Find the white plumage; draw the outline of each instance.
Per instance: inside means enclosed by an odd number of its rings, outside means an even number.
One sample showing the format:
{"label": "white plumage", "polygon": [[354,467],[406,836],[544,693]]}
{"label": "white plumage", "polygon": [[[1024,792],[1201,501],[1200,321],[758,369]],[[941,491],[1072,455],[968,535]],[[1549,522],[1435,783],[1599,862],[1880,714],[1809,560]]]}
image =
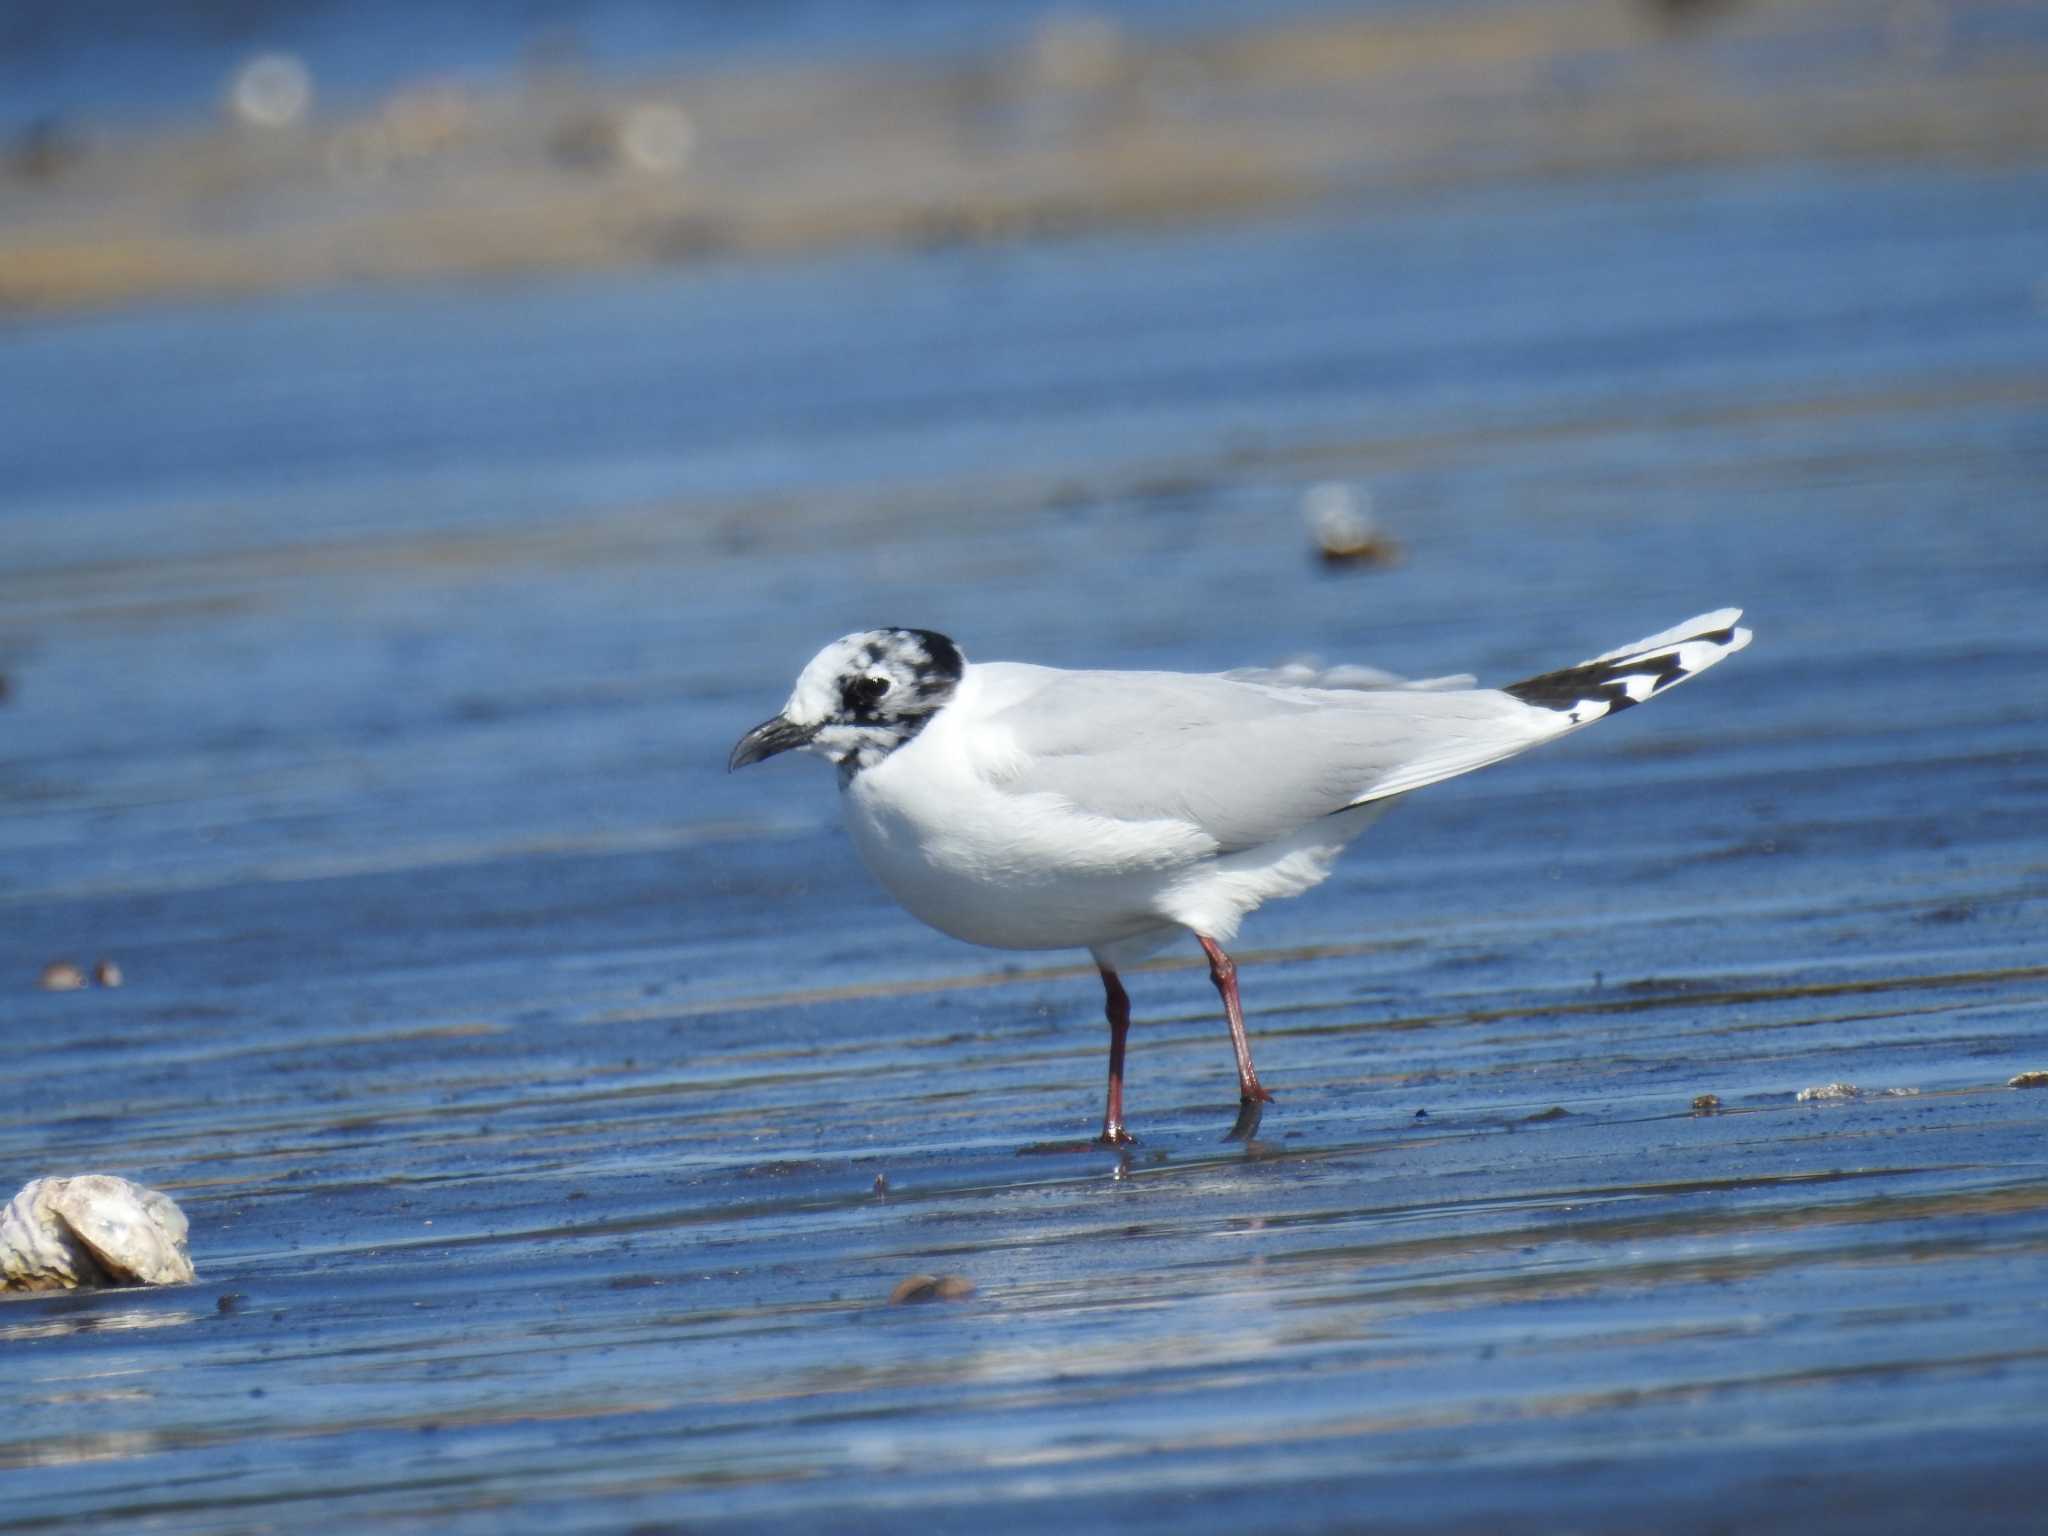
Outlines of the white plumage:
{"label": "white plumage", "polygon": [[1300,668],[1209,675],[1064,670],[1014,663],[967,664],[946,637],[915,630],[875,630],[836,641],[806,666],[783,712],[747,735],[732,754],[735,767],[795,746],[817,751],[841,764],[845,818],[863,859],[895,898],[926,923],[970,942],[1012,949],[1089,948],[1104,973],[1112,1024],[1111,1106],[1104,1139],[1127,1140],[1120,1116],[1121,1051],[1116,970],[1189,929],[1209,954],[1239,1048],[1242,1134],[1266,1096],[1251,1071],[1225,944],[1262,902],[1299,893],[1326,877],[1336,856],[1398,796],[1520,753],[1662,692],[1750,643],[1737,609],[1722,609],[1571,667],[1495,691],[1456,677],[1409,685],[1357,667],[1324,674]]}

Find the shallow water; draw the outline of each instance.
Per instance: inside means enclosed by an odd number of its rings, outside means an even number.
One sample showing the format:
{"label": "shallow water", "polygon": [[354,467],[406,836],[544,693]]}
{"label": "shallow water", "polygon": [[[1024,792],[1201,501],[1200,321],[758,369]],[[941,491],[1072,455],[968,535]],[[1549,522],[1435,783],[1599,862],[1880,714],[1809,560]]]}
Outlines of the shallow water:
{"label": "shallow water", "polygon": [[[2,350],[0,953],[14,1110],[0,1121],[0,1175],[114,1171],[172,1192],[190,1215],[200,1286],[0,1305],[0,1530],[77,1518],[253,1533],[328,1521],[453,1530],[765,1527],[802,1515],[841,1528],[1754,1528],[2033,1528],[2047,1400],[2048,1095],[2004,1086],[2048,1061],[2048,724],[2048,385],[2040,174],[1801,169],[1431,199],[1199,232],[487,288],[362,292],[14,325]],[[723,756],[824,638],[879,621],[942,627],[985,658],[1200,668],[1316,654],[1504,682],[1728,601],[1747,606],[1757,644],[1682,693],[1539,754],[1417,796],[1368,835],[1323,888],[1252,918],[1240,954],[1255,1049],[1278,1100],[1251,1148],[1219,1143],[1233,1108],[1227,1039],[1192,951],[1135,975],[1128,1160],[1082,1145],[1101,1112],[1099,991],[1081,956],[978,952],[923,930],[879,897],[837,827],[830,774],[786,761],[728,778]],[[1328,477],[1362,485],[1407,556],[1395,570],[1327,573],[1308,560],[1299,494]],[[34,991],[45,961],[109,955],[121,990]],[[888,1308],[890,1287],[914,1272],[968,1276],[969,1301]]]}

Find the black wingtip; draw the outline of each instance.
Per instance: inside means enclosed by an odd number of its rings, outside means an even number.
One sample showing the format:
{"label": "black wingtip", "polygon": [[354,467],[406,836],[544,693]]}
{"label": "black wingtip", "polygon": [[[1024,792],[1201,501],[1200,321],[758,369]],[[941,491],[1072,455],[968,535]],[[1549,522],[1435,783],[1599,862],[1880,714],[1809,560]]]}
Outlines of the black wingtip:
{"label": "black wingtip", "polygon": [[1539,675],[1508,685],[1503,691],[1525,703],[1566,716],[1570,725],[1586,724],[1650,699],[1748,645],[1751,633],[1731,622],[1740,612],[1732,609],[1705,617],[1724,620],[1712,628],[1688,632],[1682,626],[1646,641],[1588,662]]}

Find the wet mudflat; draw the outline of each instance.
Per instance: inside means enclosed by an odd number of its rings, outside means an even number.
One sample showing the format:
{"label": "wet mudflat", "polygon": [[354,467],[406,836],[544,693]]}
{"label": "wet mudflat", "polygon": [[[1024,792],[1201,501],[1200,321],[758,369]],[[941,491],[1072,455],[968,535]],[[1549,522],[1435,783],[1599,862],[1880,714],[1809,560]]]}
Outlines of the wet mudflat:
{"label": "wet mudflat", "polygon": [[[172,1192],[190,1215],[199,1286],[0,1305],[0,1531],[91,1519],[163,1530],[720,1528],[1569,1529],[2037,1529],[2048,1398],[2048,1094],[2005,1086],[2047,1062],[2048,336],[2037,172],[1807,168],[1454,195],[1219,229],[596,280],[328,294],[17,324],[5,336],[0,801],[6,1179],[104,1169]],[[1229,1045],[1193,948],[1132,977],[1131,1156],[1092,1149],[1103,1067],[1098,991],[1080,956],[978,952],[923,930],[879,896],[838,829],[829,772],[785,761],[728,779],[722,759],[824,638],[878,622],[927,624],[986,658],[1201,668],[1319,655],[1507,682],[1728,601],[1747,606],[1756,646],[1669,699],[1402,805],[1315,893],[1252,918],[1240,958],[1259,1066],[1279,1097],[1256,1144],[1232,1147]],[[1362,487],[1406,552],[1395,569],[1330,574],[1307,559],[1299,497],[1327,478]],[[126,985],[40,993],[43,963],[105,955]],[[885,1306],[911,1273],[965,1275],[967,1300]]]}

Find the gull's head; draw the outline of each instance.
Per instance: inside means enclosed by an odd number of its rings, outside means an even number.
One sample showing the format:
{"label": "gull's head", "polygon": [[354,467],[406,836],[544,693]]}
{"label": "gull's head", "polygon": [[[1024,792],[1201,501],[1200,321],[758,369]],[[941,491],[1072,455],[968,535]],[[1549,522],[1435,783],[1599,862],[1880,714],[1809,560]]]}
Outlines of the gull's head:
{"label": "gull's head", "polygon": [[799,747],[830,758],[847,774],[873,765],[915,736],[953,695],[965,667],[960,651],[947,636],[921,629],[887,628],[851,634],[825,647],[805,666],[783,711],[743,735],[729,758],[729,771]]}

